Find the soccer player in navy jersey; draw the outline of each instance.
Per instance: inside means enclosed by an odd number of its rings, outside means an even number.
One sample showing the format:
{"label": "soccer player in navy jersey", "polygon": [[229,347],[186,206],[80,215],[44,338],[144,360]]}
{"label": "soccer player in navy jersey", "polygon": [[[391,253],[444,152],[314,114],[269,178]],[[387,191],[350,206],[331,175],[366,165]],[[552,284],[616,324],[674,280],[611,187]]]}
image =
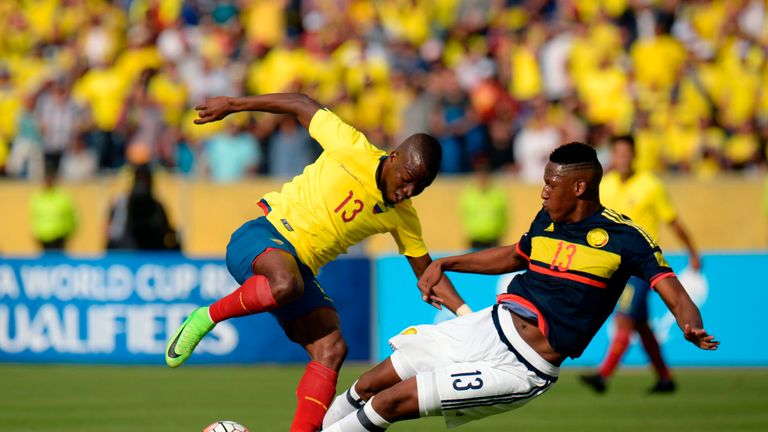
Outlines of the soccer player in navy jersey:
{"label": "soccer player in navy jersey", "polygon": [[[690,237],[669,197],[669,193],[661,180],[649,171],[634,171],[635,143],[632,136],[619,136],[611,139],[611,160],[612,170],[605,175],[600,185],[601,198],[606,206],[628,216],[636,223],[644,228],[654,239],[658,239],[661,226],[667,224],[686,248],[689,254],[689,265],[693,271],[699,272],[701,268],[701,261]],[[615,371],[629,346],[632,333],[637,333],[658,377],[658,382],[650,389],[651,393],[667,393],[676,390],[672,375],[663,358],[660,346],[648,322],[650,285],[643,280],[633,277],[628,282],[618,302],[618,306],[614,317],[615,331],[610,346],[600,367],[597,372],[580,376],[583,382],[600,394],[606,390],[608,381]]]}
{"label": "soccer player in navy jersey", "polygon": [[[441,150],[439,143],[428,134],[414,134],[388,153],[375,146],[360,132],[306,94],[285,93],[240,97],[214,97],[197,106],[198,116],[196,124],[218,121],[235,112],[256,111],[294,115],[324,149],[323,153],[299,175],[283,185],[281,191],[268,193],[254,206],[254,219],[245,223],[233,233],[226,251],[227,268],[241,287],[212,304],[194,310],[167,343],[166,362],[170,367],[179,367],[188,359],[200,341],[221,321],[252,314],[268,312],[276,318],[289,339],[303,347],[311,359],[297,388],[297,408],[290,430],[294,432],[313,432],[319,428],[327,408],[334,398],[338,372],[347,353],[347,347],[340,329],[340,320],[332,300],[323,290],[315,277],[320,268],[353,245],[376,233],[390,233],[418,278],[432,261],[421,235],[421,225],[410,198],[416,196],[432,183],[440,168]],[[446,277],[437,288],[421,298],[431,303],[439,301],[457,315],[471,312]]]}
{"label": "soccer player in navy jersey", "polygon": [[527,270],[515,277],[493,307],[437,325],[420,325],[408,328],[389,340],[394,351],[391,356],[360,377],[352,387],[335,399],[324,420],[324,431],[383,431],[393,422],[427,416],[442,415],[449,427],[516,408],[545,392],[557,380],[560,365],[567,357],[578,358],[612,311],[629,277],[636,276],[648,281],[659,294],[674,315],[685,338],[701,349],[714,351],[720,343],[704,330],[699,310],[686,293],[651,236],[630,220],[601,205],[599,194],[602,168],[592,147],[579,143],[569,143],[552,152],[544,173],[543,207],[517,244],[436,260],[423,273],[418,283],[421,290],[428,293],[447,271],[498,274]]}

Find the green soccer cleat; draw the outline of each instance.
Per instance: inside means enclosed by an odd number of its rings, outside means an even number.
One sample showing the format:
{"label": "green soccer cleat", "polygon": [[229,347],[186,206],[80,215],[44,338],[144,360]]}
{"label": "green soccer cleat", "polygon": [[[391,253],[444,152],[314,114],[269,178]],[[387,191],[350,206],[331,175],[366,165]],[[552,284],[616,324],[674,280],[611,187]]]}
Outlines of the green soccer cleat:
{"label": "green soccer cleat", "polygon": [[207,306],[201,307],[193,311],[182,324],[173,337],[169,341],[166,351],[166,362],[169,367],[176,368],[183,364],[190,356],[200,341],[217,325],[210,319]]}

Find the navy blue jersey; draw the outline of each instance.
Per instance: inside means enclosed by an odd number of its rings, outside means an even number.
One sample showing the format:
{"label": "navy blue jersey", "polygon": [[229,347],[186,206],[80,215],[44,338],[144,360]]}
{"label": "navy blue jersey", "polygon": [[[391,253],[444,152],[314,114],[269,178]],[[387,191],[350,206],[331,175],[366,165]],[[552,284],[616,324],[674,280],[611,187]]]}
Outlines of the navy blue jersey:
{"label": "navy blue jersey", "polygon": [[661,279],[674,275],[658,246],[646,232],[628,218],[610,209],[604,209],[579,222],[563,224],[553,222],[545,209],[541,209],[517,246],[517,252],[528,260],[528,271],[516,277],[509,283],[507,299],[513,299],[539,315],[539,326],[547,336],[550,344],[558,353],[574,358],[579,356],[611,313],[630,276],[637,276],[649,282],[653,286]]}

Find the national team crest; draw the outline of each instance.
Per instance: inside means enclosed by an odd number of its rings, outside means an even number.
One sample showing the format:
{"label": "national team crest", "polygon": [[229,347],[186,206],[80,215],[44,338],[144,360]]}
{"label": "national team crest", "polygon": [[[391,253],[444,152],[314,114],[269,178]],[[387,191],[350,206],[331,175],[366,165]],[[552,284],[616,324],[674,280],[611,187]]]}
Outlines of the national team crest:
{"label": "national team crest", "polygon": [[379,202],[374,205],[373,210],[373,214],[379,214],[387,211],[389,208],[388,206],[381,202]]}
{"label": "national team crest", "polygon": [[604,229],[600,228],[596,228],[589,231],[586,237],[587,243],[591,246],[596,248],[600,248],[604,246],[608,243],[609,239],[609,235]]}

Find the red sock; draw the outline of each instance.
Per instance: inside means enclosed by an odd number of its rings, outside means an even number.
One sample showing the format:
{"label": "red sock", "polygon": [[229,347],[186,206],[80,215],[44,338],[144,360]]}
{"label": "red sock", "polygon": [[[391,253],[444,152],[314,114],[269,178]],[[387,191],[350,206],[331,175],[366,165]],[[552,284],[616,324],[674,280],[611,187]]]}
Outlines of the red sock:
{"label": "red sock", "polygon": [[308,365],[302,378],[297,388],[297,394],[298,402],[296,412],[290,430],[292,432],[315,432],[321,429],[323,418],[335,395],[337,379],[337,372],[315,361],[311,361]]}
{"label": "red sock", "polygon": [[243,285],[231,293],[211,305],[209,309],[209,313],[212,320],[217,323],[226,319],[254,314],[275,309],[277,304],[272,294],[268,280],[265,276],[257,274],[247,279]]}
{"label": "red sock", "polygon": [[652,331],[650,330],[646,332],[641,332],[641,339],[643,346],[649,357],[660,379],[665,380],[671,380],[671,374],[662,357],[660,347],[656,338]]}
{"label": "red sock", "polygon": [[611,375],[618,365],[621,359],[628,348],[631,332],[626,330],[618,329],[607,355],[602,364],[599,371],[600,375],[605,379],[611,376]]}

